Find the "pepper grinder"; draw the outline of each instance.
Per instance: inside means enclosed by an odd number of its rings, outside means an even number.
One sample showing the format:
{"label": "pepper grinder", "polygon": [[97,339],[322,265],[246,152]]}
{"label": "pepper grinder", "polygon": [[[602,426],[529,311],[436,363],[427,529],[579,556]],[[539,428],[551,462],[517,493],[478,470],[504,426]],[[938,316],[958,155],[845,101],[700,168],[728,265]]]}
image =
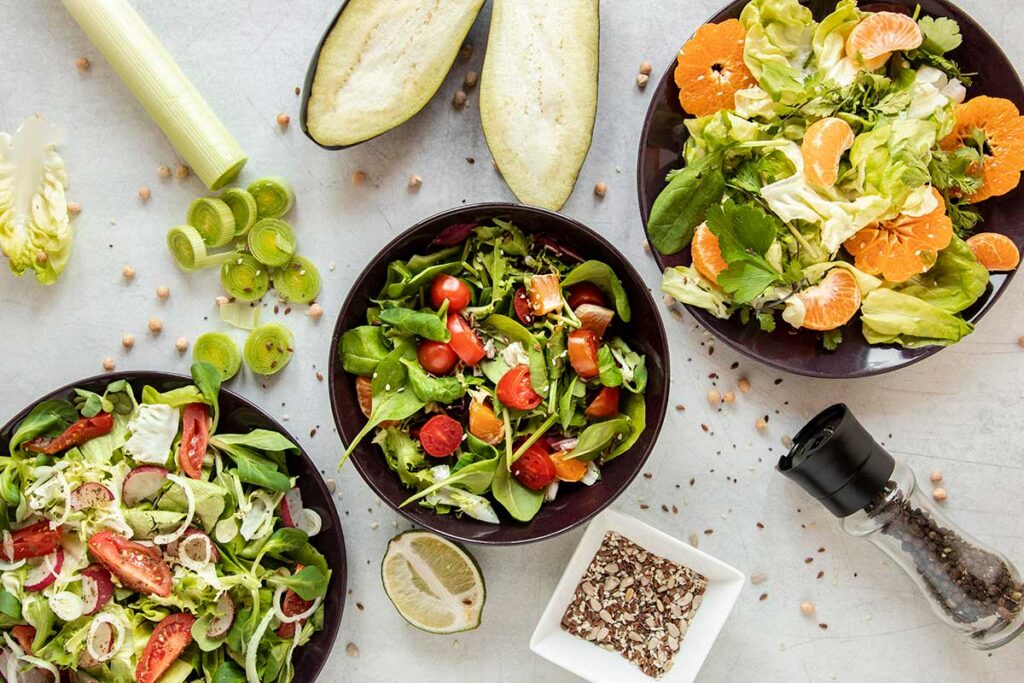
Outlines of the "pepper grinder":
{"label": "pepper grinder", "polygon": [[972,646],[985,650],[1000,647],[1024,632],[1024,589],[1019,572],[1003,555],[978,542],[946,518],[917,487],[914,473],[879,445],[844,404],[836,404],[817,415],[795,436],[792,448],[778,463],[778,470],[801,487],[839,518],[844,532],[865,539],[880,549],[910,576],[944,623],[965,636]]}

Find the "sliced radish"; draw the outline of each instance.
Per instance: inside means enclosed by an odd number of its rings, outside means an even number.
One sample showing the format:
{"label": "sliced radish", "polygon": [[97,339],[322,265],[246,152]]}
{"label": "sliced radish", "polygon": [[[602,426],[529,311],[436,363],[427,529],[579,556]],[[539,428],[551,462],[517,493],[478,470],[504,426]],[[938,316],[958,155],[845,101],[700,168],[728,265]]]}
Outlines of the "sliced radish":
{"label": "sliced radish", "polygon": [[50,596],[47,600],[49,606],[56,616],[65,621],[73,621],[81,616],[85,613],[85,608],[84,601],[77,595],[69,591],[61,591]]}
{"label": "sliced radish", "polygon": [[223,592],[218,600],[215,610],[215,615],[208,628],[206,634],[210,638],[219,638],[227,634],[230,629],[234,619],[235,613],[235,605],[228,592]]}
{"label": "sliced radish", "polygon": [[80,510],[94,508],[114,500],[114,496],[110,489],[100,483],[94,482],[88,482],[79,486],[72,491],[71,498],[71,505],[73,510]]}
{"label": "sliced radish", "polygon": [[133,506],[143,501],[154,497],[162,488],[169,472],[166,468],[152,465],[136,467],[129,471],[124,480],[122,487],[122,498],[124,505]]}
{"label": "sliced radish", "polygon": [[64,550],[59,546],[54,552],[39,559],[36,563],[32,564],[25,579],[24,588],[28,591],[40,591],[54,583],[63,566],[64,560]]}
{"label": "sliced radish", "polygon": [[[109,619],[96,618],[90,626],[85,649],[80,656],[79,662],[87,669],[110,660],[116,652],[115,641],[116,632],[114,626]],[[83,659],[91,660],[90,665],[83,664]]]}
{"label": "sliced radish", "polygon": [[294,487],[286,492],[280,503],[280,512],[282,520],[285,526],[290,527],[297,527],[301,519],[301,514],[303,509],[301,493],[297,487]]}
{"label": "sliced radish", "polygon": [[320,531],[322,527],[322,520],[318,513],[310,509],[303,509],[297,521],[296,526],[303,531],[310,537],[316,536]]}
{"label": "sliced radish", "polygon": [[107,602],[112,598],[114,590],[110,572],[100,564],[93,564],[82,570],[82,597],[86,609],[85,614],[90,615],[94,614],[104,607]]}
{"label": "sliced radish", "polygon": [[218,550],[210,537],[200,529],[193,527],[189,527],[180,538],[167,546],[167,553],[172,556],[181,560],[183,564],[193,569],[211,562],[218,562],[220,558]]}

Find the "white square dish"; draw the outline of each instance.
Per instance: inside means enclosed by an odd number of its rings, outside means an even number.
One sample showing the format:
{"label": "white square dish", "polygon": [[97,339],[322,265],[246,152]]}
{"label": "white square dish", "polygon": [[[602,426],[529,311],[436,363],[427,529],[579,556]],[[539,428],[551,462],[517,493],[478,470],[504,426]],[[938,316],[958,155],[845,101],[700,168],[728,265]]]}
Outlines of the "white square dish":
{"label": "white square dish", "polygon": [[[658,681],[665,683],[689,683],[695,680],[709,652],[741,592],[745,579],[744,574],[684,542],[674,538],[634,518],[613,510],[607,510],[591,522],[571,558],[531,638],[530,645],[532,651],[567,670],[593,683],[635,683]],[[686,566],[707,578],[705,593],[675,656],[673,666],[657,680],[647,675],[617,652],[607,650],[562,629],[561,620],[574,595],[576,589],[609,531],[618,533],[651,553]]]}

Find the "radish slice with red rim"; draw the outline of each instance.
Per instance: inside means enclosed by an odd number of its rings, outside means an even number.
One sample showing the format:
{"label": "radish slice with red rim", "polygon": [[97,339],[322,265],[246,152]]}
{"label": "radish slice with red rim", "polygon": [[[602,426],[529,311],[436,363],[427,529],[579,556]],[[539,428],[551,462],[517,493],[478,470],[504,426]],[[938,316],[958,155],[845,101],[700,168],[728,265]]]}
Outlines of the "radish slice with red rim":
{"label": "radish slice with red rim", "polygon": [[235,606],[233,601],[228,593],[224,591],[218,599],[213,618],[210,623],[206,633],[207,637],[212,638],[219,638],[226,636],[232,625],[235,615]]}
{"label": "radish slice with red rim", "polygon": [[87,655],[98,663],[102,663],[111,660],[123,642],[124,632],[122,625],[109,614],[102,614],[95,617],[90,625],[88,635],[86,639],[86,650],[82,653]]}
{"label": "radish slice with red rim", "polygon": [[40,591],[54,583],[60,573],[64,563],[64,553],[63,548],[59,547],[52,553],[42,557],[31,565],[24,582],[24,588],[28,591]]}
{"label": "radish slice with red rim", "polygon": [[322,527],[322,520],[319,514],[310,509],[303,509],[301,514],[297,522],[296,526],[303,531],[310,537],[316,536],[320,531]]}
{"label": "radish slice with red rim", "polygon": [[73,489],[71,496],[71,506],[74,511],[95,508],[110,502],[114,500],[114,496],[110,489],[100,483],[94,482],[87,482]]}
{"label": "radish slice with red rim", "polygon": [[162,488],[169,472],[166,468],[152,465],[136,467],[129,471],[124,480],[122,487],[122,500],[125,505],[130,507],[155,496]]}
{"label": "radish slice with red rim", "polygon": [[98,564],[93,564],[82,570],[82,596],[85,607],[85,614],[90,615],[94,614],[104,607],[107,602],[112,598],[114,589],[110,573],[106,568]]}
{"label": "radish slice with red rim", "polygon": [[300,490],[296,487],[292,487],[283,497],[280,504],[280,512],[283,523],[289,527],[295,527],[299,525],[303,508],[301,494]]}

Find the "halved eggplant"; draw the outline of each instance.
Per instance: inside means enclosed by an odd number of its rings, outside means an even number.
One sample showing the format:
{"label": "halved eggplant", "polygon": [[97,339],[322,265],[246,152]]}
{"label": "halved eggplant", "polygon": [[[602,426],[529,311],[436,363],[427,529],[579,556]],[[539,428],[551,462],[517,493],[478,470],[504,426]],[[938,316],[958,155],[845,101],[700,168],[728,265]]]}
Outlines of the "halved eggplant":
{"label": "halved eggplant", "polygon": [[597,106],[599,46],[599,0],[494,0],[487,50],[481,81],[480,108],[484,133],[495,162],[512,191],[522,202],[553,210],[560,209],[570,195],[591,144]]}
{"label": "halved eggplant", "polygon": [[302,115],[303,130],[317,143],[327,148],[341,148],[365,141],[400,125],[422,109],[441,85],[484,2],[480,0],[350,0],[341,9],[318,49],[308,76]]}

